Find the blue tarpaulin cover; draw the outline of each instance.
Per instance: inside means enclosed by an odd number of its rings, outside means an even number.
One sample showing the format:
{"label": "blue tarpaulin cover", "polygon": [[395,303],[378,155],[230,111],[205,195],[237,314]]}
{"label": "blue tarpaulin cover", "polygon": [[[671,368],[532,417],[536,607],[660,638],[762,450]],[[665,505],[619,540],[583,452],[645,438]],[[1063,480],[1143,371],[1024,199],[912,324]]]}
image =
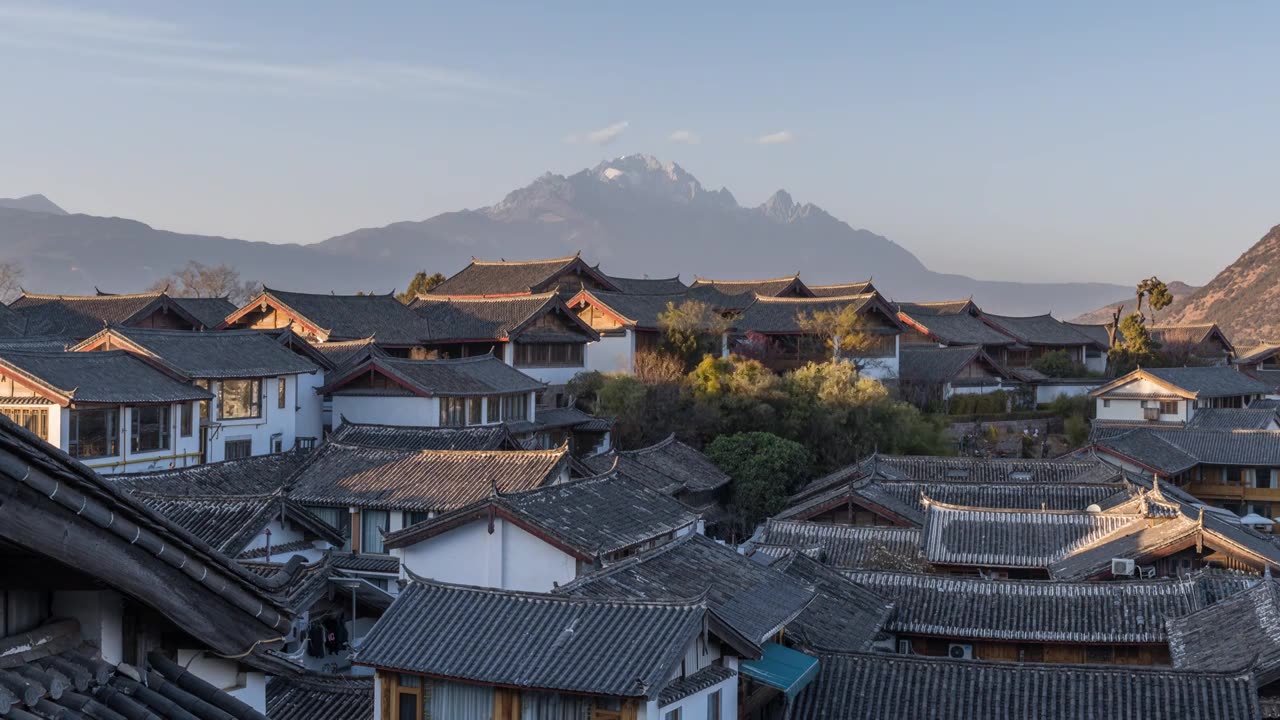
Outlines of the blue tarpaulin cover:
{"label": "blue tarpaulin cover", "polygon": [[789,699],[793,698],[809,684],[817,675],[819,664],[818,659],[769,641],[763,645],[763,654],[760,659],[743,661],[740,665],[740,672],[762,683],[781,690]]}

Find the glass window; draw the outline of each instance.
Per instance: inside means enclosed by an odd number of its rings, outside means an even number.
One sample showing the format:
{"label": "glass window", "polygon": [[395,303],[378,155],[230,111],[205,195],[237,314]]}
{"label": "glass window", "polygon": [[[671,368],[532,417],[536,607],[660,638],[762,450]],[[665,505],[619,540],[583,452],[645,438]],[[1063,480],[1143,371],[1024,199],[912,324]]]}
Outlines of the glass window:
{"label": "glass window", "polygon": [[286,409],[287,387],[286,378],[281,377],[277,379],[277,404],[279,409]]}
{"label": "glass window", "polygon": [[360,551],[366,553],[384,553],[383,538],[383,533],[389,530],[390,515],[388,511],[374,510],[363,510],[361,518],[361,540]]}
{"label": "glass window", "polygon": [[440,398],[440,426],[457,427],[467,425],[478,425],[482,423],[482,398]]}
{"label": "glass window", "polygon": [[1177,414],[1178,410],[1178,401],[1160,401],[1160,413],[1166,415]]}
{"label": "glass window", "polygon": [[721,691],[718,690],[708,695],[707,700],[707,720],[721,720]]}
{"label": "glass window", "polygon": [[44,440],[48,441],[48,410],[43,408],[0,408],[0,414]]}
{"label": "glass window", "polygon": [[1272,482],[1272,474],[1270,468],[1257,468],[1255,471],[1255,487],[1268,489],[1273,487]]}
{"label": "glass window", "polygon": [[664,720],[682,720],[682,711],[679,707],[664,714]]}
{"label": "glass window", "polygon": [[191,437],[193,433],[193,420],[194,408],[192,404],[183,404],[179,406],[180,418],[180,433],[182,437]]}
{"label": "glass window", "polygon": [[317,506],[311,506],[307,508],[311,513],[324,522],[340,531],[344,537],[349,535],[350,531],[350,511],[346,508],[325,507]]}
{"label": "glass window", "polygon": [[261,417],[261,379],[238,379],[236,380],[224,380],[219,383],[218,395],[219,403],[219,419],[233,419],[256,418]]}
{"label": "glass window", "polygon": [[413,511],[406,511],[404,514],[404,526],[409,527],[428,520],[431,519],[431,512]]}
{"label": "glass window", "polygon": [[[209,401],[205,400],[201,400],[199,403],[199,416],[202,421],[209,420]],[[209,388],[209,381],[201,379],[194,382],[196,386],[207,391]]]}
{"label": "glass window", "polygon": [[522,394],[502,396],[500,400],[501,413],[500,417],[502,421],[506,422],[528,420],[528,394]]}
{"label": "glass window", "polygon": [[138,406],[130,408],[131,426],[131,447],[133,452],[145,452],[166,450],[171,447],[170,436],[171,406]]}
{"label": "glass window", "polygon": [[70,416],[68,451],[73,457],[82,458],[108,457],[118,455],[118,408],[107,409],[72,410]]}
{"label": "glass window", "polygon": [[466,425],[467,398],[449,397],[441,397],[439,401],[440,405],[440,425],[447,427],[457,427]]}
{"label": "glass window", "polygon": [[252,456],[252,439],[234,439],[232,440],[227,440],[224,445],[224,459],[229,460],[245,458]]}

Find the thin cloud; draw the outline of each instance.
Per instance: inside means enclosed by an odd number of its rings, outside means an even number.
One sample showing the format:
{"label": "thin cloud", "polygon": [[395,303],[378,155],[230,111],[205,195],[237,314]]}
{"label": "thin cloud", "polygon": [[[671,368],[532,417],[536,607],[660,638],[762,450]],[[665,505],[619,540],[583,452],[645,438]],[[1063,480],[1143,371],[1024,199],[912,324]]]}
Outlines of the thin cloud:
{"label": "thin cloud", "polygon": [[770,145],[790,143],[794,140],[794,134],[787,130],[783,130],[778,132],[768,134],[757,137],[754,142],[763,145]]}
{"label": "thin cloud", "polygon": [[95,58],[93,72],[114,72],[137,83],[153,76],[159,86],[177,76],[190,83],[198,73],[208,80],[254,80],[286,88],[309,88],[315,90],[379,90],[409,92],[416,98],[441,98],[464,94],[501,94],[513,91],[483,76],[455,68],[366,60],[333,64],[263,60],[237,45],[198,37],[188,27],[175,22],[128,15],[63,8],[4,3],[0,0],[0,20],[9,27],[0,36],[0,45]]}
{"label": "thin cloud", "polygon": [[690,130],[681,129],[673,132],[669,137],[669,141],[686,144],[696,144],[700,142],[700,138]]}
{"label": "thin cloud", "polygon": [[586,133],[585,140],[588,143],[601,146],[610,144],[618,138],[629,126],[629,121],[623,121]]}

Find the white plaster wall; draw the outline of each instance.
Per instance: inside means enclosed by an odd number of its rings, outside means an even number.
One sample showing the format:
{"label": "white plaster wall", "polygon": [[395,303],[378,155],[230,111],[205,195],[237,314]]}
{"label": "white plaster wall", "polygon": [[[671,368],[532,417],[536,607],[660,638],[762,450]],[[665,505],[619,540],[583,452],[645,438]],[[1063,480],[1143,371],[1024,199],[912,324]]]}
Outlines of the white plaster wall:
{"label": "white plaster wall", "polygon": [[900,336],[894,335],[894,353],[892,357],[867,359],[860,373],[866,376],[879,380],[896,379],[899,374]]}
{"label": "white plaster wall", "polygon": [[716,691],[720,691],[720,719],[725,720],[730,720],[738,717],[737,698],[737,675],[718,684],[668,705],[658,708],[656,718],[660,720],[677,708],[681,710],[681,720],[707,720],[709,716],[707,710],[708,697]]}
{"label": "white plaster wall", "polygon": [[606,372],[620,372],[631,373],[634,369],[633,363],[635,343],[633,330],[626,330],[625,335],[613,337],[607,336],[602,336],[600,341],[588,343],[584,350],[585,367],[579,370]]}
{"label": "white plaster wall", "polygon": [[228,694],[245,703],[257,711],[266,714],[266,691],[267,677],[265,673],[259,672],[246,672],[244,676],[244,686],[230,691]]}
{"label": "white plaster wall", "polygon": [[[300,527],[283,525],[279,519],[275,519],[246,546],[245,550],[253,550],[266,547],[267,542],[266,529],[271,531],[271,545],[273,549],[289,543],[305,540],[306,536],[304,531]],[[287,562],[293,555],[300,555],[308,562],[320,559],[323,555],[323,550],[312,548],[304,551],[295,551],[284,555],[273,552],[272,557],[272,562]]]}
{"label": "white plaster wall", "polygon": [[[171,405],[170,420],[171,449],[135,454],[130,449],[130,429],[132,408],[122,408],[120,414],[118,445],[122,453],[117,456],[82,460],[87,465],[103,475],[175,468],[199,464],[199,429],[198,418],[193,418],[193,431],[189,437],[182,437],[179,431],[180,414],[184,409],[194,413],[199,411],[194,403],[176,403]],[[69,432],[69,414],[64,427]]]}
{"label": "white plaster wall", "polygon": [[92,591],[58,591],[53,593],[51,610],[54,617],[71,617],[79,621],[82,637],[87,643],[100,649],[103,659],[112,664],[118,664],[123,661],[123,604],[121,596],[110,590]]}
{"label": "white plaster wall", "polygon": [[1087,395],[1101,384],[1055,384],[1047,383],[1036,385],[1036,397],[1037,403],[1048,403],[1060,396],[1075,397]]}
{"label": "white plaster wall", "polygon": [[323,438],[324,416],[322,396],[314,391],[324,385],[324,372],[316,372],[297,376],[297,395],[295,428],[297,437],[310,437],[319,440]]}
{"label": "white plaster wall", "polygon": [[494,532],[489,534],[487,520],[480,519],[403,549],[401,553],[403,567],[415,574],[444,582],[490,587],[544,592],[552,589],[557,582],[564,584],[576,576],[576,562],[572,557],[519,528],[499,518],[494,521]]}
{"label": "white plaster wall", "polygon": [[[1145,418],[1142,405],[1143,401],[1139,399],[1130,399],[1108,398],[1103,396],[1095,399],[1096,416],[1098,420],[1111,421],[1144,422]],[[1189,400],[1177,400],[1178,412],[1170,414],[1160,414],[1159,420],[1166,422],[1184,421],[1189,419],[1191,410]],[[1148,405],[1154,407],[1159,402],[1155,400],[1147,400]]]}
{"label": "white plaster wall", "polygon": [[1107,366],[1107,362],[1108,358],[1106,353],[1102,353],[1097,357],[1086,357],[1084,365],[1087,370],[1094,373],[1105,374]]}
{"label": "white plaster wall", "polygon": [[549,367],[545,368],[533,367],[517,367],[516,369],[537,380],[548,385],[563,385],[567,383],[577,374],[586,370],[586,367]]}
{"label": "white plaster wall", "polygon": [[349,395],[338,393],[333,395],[332,406],[332,416],[333,430],[341,425],[342,418],[355,423],[385,424],[390,425],[435,427],[439,425],[439,405],[437,399],[420,397]]}
{"label": "white plaster wall", "polygon": [[[218,381],[211,382],[211,390],[216,398],[210,402],[210,417],[212,425],[206,430],[209,434],[207,462],[225,461],[225,443],[229,440],[247,439],[251,441],[252,455],[263,455],[272,453],[271,438],[277,434],[281,435],[282,449],[287,451],[293,448],[297,435],[298,376],[262,379],[260,405],[262,410],[261,417],[235,420],[218,419],[219,410],[217,398]],[[286,392],[285,408],[280,408],[278,402],[278,385],[285,382]]]}
{"label": "white plaster wall", "polygon": [[576,559],[533,535],[516,525],[504,522],[502,538],[503,550],[501,558],[502,566],[502,588],[507,589],[540,592],[550,591],[558,584],[564,584],[576,578]]}

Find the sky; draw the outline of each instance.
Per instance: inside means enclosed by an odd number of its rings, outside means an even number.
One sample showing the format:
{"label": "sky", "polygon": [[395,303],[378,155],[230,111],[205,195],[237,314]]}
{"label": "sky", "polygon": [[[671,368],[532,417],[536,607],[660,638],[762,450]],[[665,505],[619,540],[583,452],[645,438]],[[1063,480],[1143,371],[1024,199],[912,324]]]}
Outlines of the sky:
{"label": "sky", "polygon": [[568,174],[616,156],[640,151],[679,163],[709,188],[728,187],[743,205],[757,205],[778,188],[910,249],[933,269],[994,280],[1131,282],[1143,276],[1204,283],[1280,221],[1274,178],[1280,147],[1280,96],[1274,49],[1280,2],[890,3],[663,2],[625,3],[256,2],[0,2],[0,198],[41,192],[70,211],[134,218],[165,229],[273,242],[313,242],[356,229],[492,204],[547,171]]}

